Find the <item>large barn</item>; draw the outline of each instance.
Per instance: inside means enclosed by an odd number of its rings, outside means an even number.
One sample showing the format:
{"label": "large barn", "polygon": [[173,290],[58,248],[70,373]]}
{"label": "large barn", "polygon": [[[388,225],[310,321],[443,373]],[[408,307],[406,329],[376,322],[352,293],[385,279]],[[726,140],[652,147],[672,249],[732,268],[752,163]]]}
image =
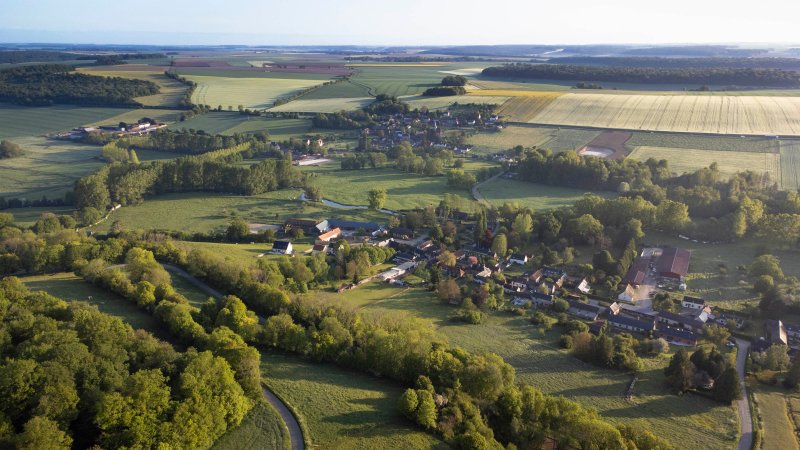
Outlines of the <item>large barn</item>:
{"label": "large barn", "polygon": [[659,258],[656,266],[658,275],[662,277],[672,278],[680,280],[684,278],[688,272],[690,257],[690,252],[686,250],[677,248],[665,248]]}

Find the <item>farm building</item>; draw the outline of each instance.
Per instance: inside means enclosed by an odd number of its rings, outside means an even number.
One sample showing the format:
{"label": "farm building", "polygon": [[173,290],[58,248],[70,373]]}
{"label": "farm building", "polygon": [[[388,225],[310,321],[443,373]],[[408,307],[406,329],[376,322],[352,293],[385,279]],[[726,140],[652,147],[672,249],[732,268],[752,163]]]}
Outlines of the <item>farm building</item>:
{"label": "farm building", "polygon": [[654,334],[655,338],[664,338],[667,342],[678,345],[695,346],[697,345],[698,338],[696,334],[686,330],[678,329],[667,327],[663,327],[656,330]]}
{"label": "farm building", "polygon": [[583,303],[573,300],[567,300],[570,306],[567,312],[570,314],[583,319],[593,321],[597,320],[597,319],[600,314],[602,309],[599,307]]}
{"label": "farm building", "polygon": [[535,306],[544,308],[548,307],[552,305],[554,300],[554,295],[545,294],[535,291],[530,291],[530,298]]}
{"label": "farm building", "polygon": [[398,265],[378,275],[378,278],[385,281],[393,280],[404,275],[416,266],[416,263],[410,261]]}
{"label": "farm building", "polygon": [[326,220],[321,222],[311,219],[302,219],[290,218],[285,221],[284,226],[284,232],[287,233],[293,229],[301,229],[306,235],[318,235],[328,230],[329,225]]}
{"label": "farm building", "polygon": [[608,317],[608,322],[611,326],[622,330],[642,333],[646,333],[655,329],[655,322],[651,320],[641,320],[621,315],[613,315]]}
{"label": "farm building", "polygon": [[786,330],[782,321],[778,320],[768,320],[764,322],[764,327],[767,339],[771,344],[777,344],[788,345],[788,336]]}
{"label": "farm building", "polygon": [[319,242],[328,243],[332,240],[338,238],[342,233],[341,229],[337,227],[319,235],[317,239]]}
{"label": "farm building", "polygon": [[368,233],[372,233],[381,230],[381,226],[376,223],[370,222],[363,222],[344,220],[330,219],[326,221],[329,228],[339,228],[344,231],[354,231],[363,230]]}
{"label": "farm building", "polygon": [[682,303],[682,308],[692,309],[696,309],[701,310],[705,308],[705,303],[704,299],[699,298],[690,296],[684,296]]}
{"label": "farm building", "polygon": [[686,250],[672,247],[664,249],[658,260],[656,268],[658,275],[662,277],[682,280],[688,272],[690,257],[690,252]]}
{"label": "farm building", "polygon": [[277,254],[291,255],[293,252],[293,247],[291,241],[282,240],[278,240],[273,243],[273,246],[271,252]]}
{"label": "farm building", "polygon": [[626,284],[625,289],[618,295],[618,300],[625,302],[629,302],[629,303],[634,301],[636,292],[634,287],[630,284]]}
{"label": "farm building", "polygon": [[671,327],[677,327],[692,331],[699,332],[703,329],[705,322],[694,317],[662,311],[658,313],[657,321]]}
{"label": "farm building", "polygon": [[328,249],[329,249],[329,245],[325,243],[318,243],[320,244],[315,244],[312,249],[312,253],[316,254],[317,253],[327,253]]}
{"label": "farm building", "polygon": [[401,240],[411,240],[414,236],[414,231],[408,228],[400,227],[396,227],[389,230],[389,235],[393,238]]}

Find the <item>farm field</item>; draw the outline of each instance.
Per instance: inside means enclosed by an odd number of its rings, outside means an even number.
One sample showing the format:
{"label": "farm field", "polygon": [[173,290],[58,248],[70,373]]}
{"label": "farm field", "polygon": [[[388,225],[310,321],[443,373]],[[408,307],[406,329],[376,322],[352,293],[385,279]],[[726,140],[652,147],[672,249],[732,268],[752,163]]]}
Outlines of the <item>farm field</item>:
{"label": "farm field", "polygon": [[601,134],[602,132],[598,130],[562,128],[556,128],[553,138],[541,144],[540,147],[556,152],[561,152],[577,150],[586,145]]}
{"label": "farm field", "polygon": [[68,130],[75,127],[99,122],[132,110],[124,108],[92,107],[82,107],[67,105],[62,105],[43,107],[26,107],[7,104],[0,104],[0,139],[5,139],[24,136],[33,136]]}
{"label": "farm field", "polygon": [[552,128],[519,126],[515,126],[511,125],[504,128],[499,132],[476,133],[468,138],[467,143],[473,147],[473,151],[480,153],[493,153],[513,148],[518,145],[526,147],[536,146],[541,147],[555,135],[556,130]]}
{"label": "farm field", "polygon": [[153,119],[157,121],[169,124],[178,121],[182,112],[181,110],[165,109],[135,109],[88,124],[86,125],[116,125],[120,122],[128,122],[126,123],[136,122],[145,117]]}
{"label": "farm field", "polygon": [[276,112],[300,112],[311,113],[315,112],[324,113],[332,113],[344,110],[349,111],[360,109],[374,101],[374,97],[324,98],[314,99],[303,97],[281,105],[270,108],[269,111]]}
{"label": "farm field", "polygon": [[332,84],[319,87],[303,95],[301,99],[306,100],[325,99],[361,98],[369,96],[369,87],[362,84],[358,84],[348,80]]}
{"label": "farm field", "polygon": [[[507,202],[516,203],[523,207],[527,207],[536,210],[542,210],[558,208],[571,205],[583,196],[586,191],[579,189],[552,186],[504,178],[500,177],[492,181],[480,185],[478,189],[488,202],[498,207]],[[611,197],[614,193],[595,192],[599,195]]]}
{"label": "farm field", "polygon": [[626,143],[626,147],[632,150],[636,147],[660,147],[726,151],[778,153],[778,142],[775,138],[757,137],[725,136],[715,136],[669,133],[647,132],[632,132],[631,137]]}
{"label": "farm field", "polygon": [[532,123],[637,130],[714,133],[719,134],[800,135],[800,98],[794,97],[718,96],[592,94],[570,93],[558,98],[528,121]]}
{"label": "farm field", "polygon": [[[512,97],[498,109],[498,114],[509,121],[516,122],[528,122],[546,107],[562,95],[561,93],[553,92],[551,93],[539,93],[542,95],[517,95]],[[507,92],[500,89],[500,91],[476,91],[470,92],[474,97],[482,96],[484,92]]]}
{"label": "farm field", "polygon": [[782,141],[780,144],[780,160],[781,172],[780,176],[782,189],[795,191],[800,189],[800,142],[796,141]]}
{"label": "farm field", "polygon": [[361,450],[393,448],[449,448],[433,435],[424,432],[400,416],[396,408],[397,399],[404,389],[399,384],[326,364],[313,364],[296,357],[273,353],[261,352],[261,368],[264,382],[280,397],[298,410],[309,432],[314,448],[327,449],[344,449]]}
{"label": "farm field", "polygon": [[758,385],[754,391],[757,402],[757,408],[762,420],[763,428],[763,437],[762,450],[795,450],[799,448],[794,425],[788,411],[786,392],[779,389]]}
{"label": "farm field", "polygon": [[229,431],[218,439],[210,449],[215,450],[249,450],[272,449],[290,449],[290,437],[285,425],[275,409],[265,402],[258,402],[251,409],[237,428]]}
{"label": "farm field", "polygon": [[51,140],[41,137],[14,138],[13,141],[21,146],[24,152],[22,156],[9,159],[0,160],[0,196],[10,198],[15,197],[37,199],[46,196],[51,199],[62,197],[65,192],[72,189],[74,181],[83,176],[95,172],[104,164],[98,159],[94,159],[100,154],[100,147],[78,144],[72,142]]}
{"label": "farm field", "polygon": [[375,96],[381,94],[385,94],[397,97],[411,95],[418,95],[430,87],[439,84],[444,75],[438,71],[441,67],[417,66],[419,67],[409,67],[403,70],[390,67],[361,67],[358,72],[350,78],[352,83],[366,87],[369,95]]}
{"label": "farm field", "polygon": [[773,153],[728,152],[724,151],[655,147],[636,147],[628,157],[642,162],[652,157],[657,160],[666,159],[669,163],[672,171],[678,174],[689,172],[706,167],[715,162],[717,163],[721,174],[725,177],[729,177],[740,171],[751,170],[762,173],[768,172],[772,180],[781,180],[781,155]]}
{"label": "farm field", "polygon": [[164,340],[169,340],[169,334],[156,319],[136,305],[115,294],[87,283],[81,278],[72,273],[64,272],[60,273],[25,277],[21,279],[31,291],[44,291],[68,301],[84,301],[97,306],[100,311],[119,318],[129,324],[135,329],[143,329]]}
{"label": "farm field", "polygon": [[425,107],[431,110],[445,109],[454,103],[465,104],[473,104],[500,105],[504,104],[511,97],[503,96],[484,96],[462,95],[455,96],[433,97],[417,95],[415,96],[402,97],[401,100],[407,103],[414,109]]}
{"label": "farm field", "polygon": [[199,84],[192,97],[193,103],[206,104],[214,107],[221,105],[224,109],[231,105],[235,110],[240,104],[247,108],[254,108],[261,109],[271,107],[277,99],[290,95],[296,92],[322,83],[324,81],[318,79],[282,78],[269,78],[265,77],[251,78],[241,77],[186,75],[186,78]]}
{"label": "farm field", "polygon": [[134,99],[145,106],[174,107],[179,105],[188,87],[185,85],[164,75],[165,67],[160,67],[138,64],[129,64],[122,66],[94,66],[81,68],[77,71],[83,73],[97,76],[118,77],[151,81],[158,85],[161,93],[153,95],[140,97]]}
{"label": "farm field", "polygon": [[[347,205],[367,205],[368,190],[375,188],[384,188],[387,192],[386,208],[392,210],[405,210],[434,205],[438,205],[445,193],[451,193],[467,201],[471,199],[469,191],[448,186],[446,176],[430,177],[405,173],[393,168],[342,171],[337,161],[318,167],[308,167],[303,170],[314,174],[312,179],[314,184],[321,187],[323,198]],[[489,163],[466,160],[465,171],[475,171],[491,165]]]}
{"label": "farm field", "polygon": [[558,347],[559,332],[555,330],[543,335],[525,319],[500,313],[491,313],[485,323],[473,326],[453,323],[449,317],[456,309],[442,304],[429,292],[416,289],[404,289],[377,283],[371,283],[348,292],[347,296],[330,293],[314,295],[321,300],[348,304],[368,314],[384,317],[390,314],[412,315],[427,320],[449,339],[450,344],[475,352],[489,351],[499,354],[516,369],[518,379],[529,383],[549,394],[560,395],[597,409],[605,418],[618,422],[641,420],[658,435],[666,438],[677,448],[705,448],[712,449],[729,448],[735,441],[737,429],[733,409],[702,398],[690,395],[679,397],[668,393],[664,386],[663,368],[668,364],[669,355],[646,360],[646,370],[637,383],[634,402],[627,402],[622,398],[629,379],[624,373],[600,369],[576,359]]}
{"label": "farm field", "polygon": [[14,217],[15,225],[22,227],[28,227],[33,226],[43,213],[52,213],[60,215],[71,215],[75,210],[70,206],[61,206],[59,207],[14,208],[2,210],[3,213],[11,213]]}
{"label": "farm field", "polygon": [[104,231],[116,221],[120,222],[125,229],[144,229],[177,230],[188,232],[209,232],[215,229],[226,227],[234,217],[241,217],[252,223],[282,223],[287,218],[300,216],[310,218],[325,219],[332,217],[355,220],[387,221],[387,216],[381,213],[365,210],[341,210],[297,200],[302,191],[295,189],[277,191],[253,196],[243,196],[195,192],[167,194],[150,198],[139,205],[121,208],[110,215],[109,219],[99,225],[97,230]]}
{"label": "farm field", "polygon": [[250,117],[233,112],[210,112],[184,121],[172,124],[168,128],[177,130],[184,129],[202,130],[209,134],[216,134],[231,135],[235,133],[244,133],[262,131],[268,132],[273,140],[284,140],[290,137],[304,134],[310,131],[312,122],[308,119],[281,119],[262,117]]}

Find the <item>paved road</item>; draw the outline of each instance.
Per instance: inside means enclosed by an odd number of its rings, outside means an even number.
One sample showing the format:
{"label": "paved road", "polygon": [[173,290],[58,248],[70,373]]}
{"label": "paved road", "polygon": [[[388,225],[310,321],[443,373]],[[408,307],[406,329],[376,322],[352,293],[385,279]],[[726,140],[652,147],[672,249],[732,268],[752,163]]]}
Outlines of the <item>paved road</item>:
{"label": "paved road", "polygon": [[490,204],[480,192],[479,187],[484,184],[494,180],[506,173],[504,171],[493,176],[488,179],[476,184],[471,187],[471,193],[474,199],[480,203],[486,206],[490,206]]}
{"label": "paved road", "polygon": [[[292,450],[305,450],[305,443],[300,426],[293,414],[283,402],[273,393],[266,388],[262,386],[263,395],[269,404],[276,409],[289,431],[290,441]],[[224,296],[220,291],[216,290],[181,268],[170,264],[163,264],[164,267],[171,272],[183,278],[198,288],[204,291],[216,299],[220,299]],[[264,318],[259,318],[262,323]]]}
{"label": "paved road", "polygon": [[751,344],[745,340],[737,338],[736,341],[738,348],[736,366],[741,382],[742,399],[737,401],[737,405],[740,421],[740,425],[741,437],[738,444],[737,450],[751,450],[753,443],[753,432],[749,401],[744,380],[745,380],[745,365],[748,351]]}

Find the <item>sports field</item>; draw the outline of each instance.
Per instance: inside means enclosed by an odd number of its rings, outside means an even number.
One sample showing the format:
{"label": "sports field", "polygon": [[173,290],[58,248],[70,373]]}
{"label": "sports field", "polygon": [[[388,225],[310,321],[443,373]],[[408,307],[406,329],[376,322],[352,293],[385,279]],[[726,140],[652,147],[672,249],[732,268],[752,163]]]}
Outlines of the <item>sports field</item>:
{"label": "sports field", "polygon": [[530,119],[531,123],[639,130],[715,133],[722,134],[792,135],[800,135],[800,97],[712,96],[574,93],[559,97]]}
{"label": "sports field", "polygon": [[0,139],[6,139],[21,136],[33,136],[63,131],[80,126],[99,122],[132,110],[124,108],[83,107],[67,105],[61,105],[45,107],[27,107],[4,104],[0,104]]}
{"label": "sports field", "polygon": [[781,155],[774,153],[735,152],[677,148],[653,147],[636,147],[629,157],[639,161],[645,161],[651,157],[657,160],[665,159],[669,162],[671,170],[676,173],[692,172],[716,162],[720,172],[724,177],[729,177],[741,171],[750,170],[761,173],[765,172],[769,173],[772,180],[778,181],[781,177]]}
{"label": "sports field", "polygon": [[94,66],[79,68],[79,72],[97,76],[118,77],[151,81],[159,86],[160,93],[153,95],[135,98],[135,100],[146,106],[174,107],[179,105],[188,87],[176,80],[170,78],[164,75],[165,67],[160,67],[137,64],[131,64],[122,66]]}
{"label": "sports field", "polygon": [[780,146],[781,185],[783,189],[797,191],[800,187],[800,142],[794,141],[781,141]]}
{"label": "sports field", "polygon": [[449,448],[432,434],[426,433],[405,419],[397,412],[396,403],[403,390],[400,384],[327,364],[313,364],[293,356],[262,352],[261,359],[261,371],[265,382],[273,392],[296,409],[309,432],[313,448],[362,450],[394,448],[401,449],[423,448],[428,449],[444,449]]}
{"label": "sports field", "polygon": [[[488,202],[498,207],[507,202],[516,203],[523,207],[531,208],[537,210],[553,209],[571,205],[582,197],[586,191],[578,189],[559,187],[508,179],[502,177],[480,185],[478,189]],[[597,193],[598,195],[611,196],[611,193]]]}
{"label": "sports field", "polygon": [[231,106],[235,109],[241,104],[246,108],[270,108],[277,99],[290,95],[299,91],[323,83],[317,79],[288,78],[272,78],[262,77],[254,78],[219,76],[186,75],[186,78],[199,84],[191,98],[194,103],[209,105],[214,108],[220,105],[224,108]]}

